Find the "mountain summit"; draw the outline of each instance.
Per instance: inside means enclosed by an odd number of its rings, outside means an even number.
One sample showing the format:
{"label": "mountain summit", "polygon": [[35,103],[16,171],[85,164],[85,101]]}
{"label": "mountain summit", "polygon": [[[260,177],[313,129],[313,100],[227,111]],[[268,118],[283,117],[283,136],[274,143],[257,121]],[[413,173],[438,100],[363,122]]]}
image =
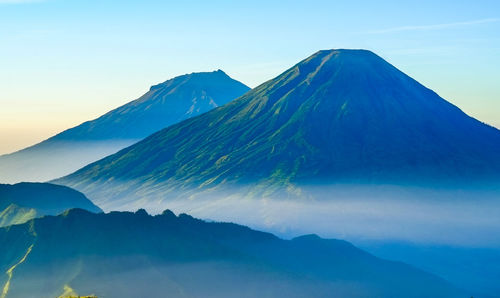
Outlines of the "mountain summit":
{"label": "mountain summit", "polygon": [[161,198],[182,196],[203,190],[252,185],[262,193],[278,190],[292,190],[301,185],[346,183],[434,185],[490,179],[500,172],[500,131],[473,119],[372,52],[364,50],[325,50],[316,53],[292,67],[277,77],[259,86],[223,107],[164,129],[140,142],[57,181],[81,190],[99,203],[110,202],[118,203],[146,197],[152,198],[155,193]]}
{"label": "mountain summit", "polygon": [[44,181],[56,178],[70,173],[87,164],[113,153],[134,143],[159,130],[193,116],[199,115],[228,102],[249,90],[247,86],[231,78],[222,70],[212,72],[192,73],[173,78],[163,83],[151,87],[149,91],[139,98],[113,110],[98,118],[62,132],[49,139],[38,144],[20,151],[0,157],[0,182],[37,181]]}
{"label": "mountain summit", "polygon": [[223,105],[245,93],[249,88],[243,84],[231,78],[221,70],[210,72],[193,73],[179,76],[151,87],[149,91],[139,98],[105,114],[97,119],[86,122],[74,128],[65,131],[53,137],[52,140],[69,140],[74,139],[79,141],[86,140],[132,139],[137,140],[144,138],[157,131],[168,126],[179,122],[193,116],[199,115],[219,106]]}

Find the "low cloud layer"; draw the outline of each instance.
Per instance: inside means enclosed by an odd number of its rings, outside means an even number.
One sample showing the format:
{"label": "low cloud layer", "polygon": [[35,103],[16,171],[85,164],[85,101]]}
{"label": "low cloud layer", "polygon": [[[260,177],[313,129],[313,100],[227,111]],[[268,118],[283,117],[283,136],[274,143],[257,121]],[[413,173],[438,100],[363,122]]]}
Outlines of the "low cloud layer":
{"label": "low cloud layer", "polygon": [[232,192],[216,192],[209,195],[182,199],[170,200],[167,195],[163,200],[149,200],[144,198],[126,206],[107,206],[106,210],[134,210],[142,207],[153,213],[158,213],[168,208],[177,213],[187,213],[200,218],[209,220],[234,222],[262,230],[272,232],[282,237],[288,238],[310,233],[314,233],[326,238],[338,238],[355,242],[362,241],[408,241],[413,243],[483,247],[500,247],[500,239],[497,232],[500,228],[500,203],[492,192],[469,191],[468,192],[411,190],[393,189],[378,191],[353,192],[345,190],[339,191],[329,188],[316,188],[313,199],[294,200],[268,198],[260,199],[239,197],[236,190]]}

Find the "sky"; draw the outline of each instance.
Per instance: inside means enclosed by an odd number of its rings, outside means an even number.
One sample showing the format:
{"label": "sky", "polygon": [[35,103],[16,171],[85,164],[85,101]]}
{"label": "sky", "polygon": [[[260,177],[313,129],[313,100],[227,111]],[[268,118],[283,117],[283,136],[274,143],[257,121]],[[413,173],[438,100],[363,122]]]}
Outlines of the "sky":
{"label": "sky", "polygon": [[0,0],[0,154],[12,152],[41,141],[63,130],[92,119],[145,93],[150,86],[181,74],[221,69],[234,78],[252,87],[272,78],[318,50],[336,48],[362,48],[371,50],[477,119],[500,128],[500,1],[426,1],[321,1],[317,0],[301,1],[233,1],[211,0],[160,1],[150,0],[132,1],[86,0]]}

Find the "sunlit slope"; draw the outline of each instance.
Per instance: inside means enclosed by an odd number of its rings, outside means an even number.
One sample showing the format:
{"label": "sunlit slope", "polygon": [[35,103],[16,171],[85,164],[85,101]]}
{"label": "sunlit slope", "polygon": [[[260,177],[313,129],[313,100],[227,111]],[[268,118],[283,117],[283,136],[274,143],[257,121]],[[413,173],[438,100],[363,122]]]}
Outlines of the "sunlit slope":
{"label": "sunlit slope", "polygon": [[372,52],[363,50],[327,50],[318,52],[294,66],[279,76],[257,87],[231,103],[205,114],[169,127],[124,150],[90,165],[55,182],[75,187],[99,202],[124,202],[140,198],[180,198],[209,189],[218,189],[254,185],[252,192],[271,193],[276,190],[286,189],[290,195],[297,195],[299,186],[311,184],[361,183],[427,186],[484,183],[498,183],[500,170],[500,131],[476,120],[403,73]]}
{"label": "sunlit slope", "polygon": [[36,209],[32,208],[26,208],[20,207],[12,203],[0,212],[0,227],[16,224],[20,224],[28,221],[33,218],[37,217],[37,213]]}
{"label": "sunlit slope", "polygon": [[68,209],[79,208],[87,210],[91,212],[103,212],[100,208],[95,205],[81,193],[70,188],[62,186],[45,183],[20,183],[13,185],[6,185],[0,184],[0,227],[14,224],[18,224],[26,222],[33,218],[46,215],[57,215]]}
{"label": "sunlit slope", "polygon": [[[225,223],[209,223],[184,215],[176,216],[168,211],[153,217],[142,211],[131,213],[94,214],[81,210],[73,210],[59,216],[37,219],[21,225],[0,229],[0,245],[6,249],[0,250],[0,269],[2,273],[15,266],[9,279],[8,297],[56,297],[70,288],[73,293],[91,293],[101,297],[150,297],[154,296],[185,297],[328,297],[336,296],[343,297],[467,297],[443,280],[402,263],[390,262],[375,257],[344,241],[322,239],[313,235],[305,236],[289,240],[283,240],[267,233],[255,231],[243,226]],[[5,275],[0,277],[0,282],[4,282],[9,277]]]}
{"label": "sunlit slope", "polygon": [[0,156],[0,182],[9,183],[24,181],[45,181],[66,175],[88,164],[128,146],[159,130],[193,116],[199,115],[235,99],[249,90],[247,86],[231,78],[222,70],[212,72],[194,73],[180,76],[151,87],[149,91],[139,98],[113,110],[98,118],[62,132],[47,140],[28,148],[8,155]]}

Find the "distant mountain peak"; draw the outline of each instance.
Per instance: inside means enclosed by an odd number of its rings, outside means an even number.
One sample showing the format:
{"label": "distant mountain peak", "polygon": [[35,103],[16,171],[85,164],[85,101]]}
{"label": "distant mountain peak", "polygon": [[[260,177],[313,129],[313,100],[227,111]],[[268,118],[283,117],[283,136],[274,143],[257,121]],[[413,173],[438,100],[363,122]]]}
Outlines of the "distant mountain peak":
{"label": "distant mountain peak", "polygon": [[157,131],[186,119],[209,111],[225,104],[237,98],[247,92],[250,88],[231,78],[221,70],[209,71],[182,75],[153,86],[144,95],[101,116],[64,131],[36,145],[8,155],[0,156],[0,182],[39,181],[45,181],[68,174],[81,167],[122,149],[144,138]]}
{"label": "distant mountain peak", "polygon": [[193,81],[200,82],[207,85],[212,81],[209,80],[222,79],[231,79],[225,72],[220,69],[212,71],[206,72],[194,72],[181,75],[175,77],[167,80],[161,83],[151,86],[150,89],[151,90],[157,89],[174,84],[185,83],[189,81]]}

